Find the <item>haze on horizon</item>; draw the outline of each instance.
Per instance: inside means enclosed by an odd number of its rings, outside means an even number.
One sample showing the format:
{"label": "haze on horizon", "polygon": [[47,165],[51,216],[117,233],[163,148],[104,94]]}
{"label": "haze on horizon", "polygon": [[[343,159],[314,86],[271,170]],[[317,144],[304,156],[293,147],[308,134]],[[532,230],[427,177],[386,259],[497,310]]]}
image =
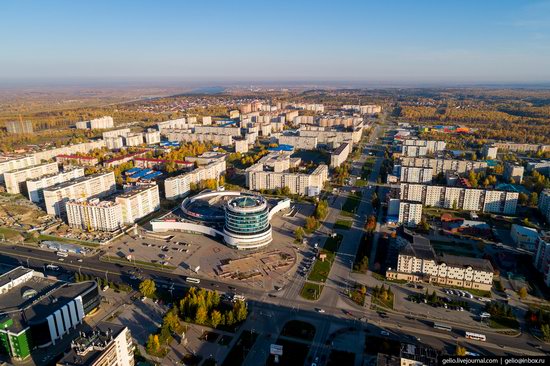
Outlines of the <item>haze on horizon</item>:
{"label": "haze on horizon", "polygon": [[261,2],[244,0],[185,2],[164,0],[158,1],[71,1],[63,0],[48,2],[30,0],[0,3],[0,32],[1,36],[0,79],[9,82],[102,80],[107,81],[195,81],[222,82],[245,81],[299,81],[404,83],[545,83],[550,81],[550,1],[470,0],[457,2],[437,1],[293,1]]}

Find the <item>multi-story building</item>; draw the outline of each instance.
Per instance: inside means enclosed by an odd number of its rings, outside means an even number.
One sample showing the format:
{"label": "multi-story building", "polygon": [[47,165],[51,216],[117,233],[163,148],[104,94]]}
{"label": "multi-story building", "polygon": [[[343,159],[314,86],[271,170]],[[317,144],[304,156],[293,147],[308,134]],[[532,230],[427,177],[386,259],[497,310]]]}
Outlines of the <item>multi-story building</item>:
{"label": "multi-story building", "polygon": [[75,169],[66,170],[62,172],[55,174],[49,175],[34,179],[28,180],[26,182],[26,190],[30,201],[37,203],[43,202],[44,200],[43,189],[78,178],[84,176],[84,168],[73,168]]}
{"label": "multi-story building", "polygon": [[310,173],[294,173],[289,171],[289,168],[296,165],[289,154],[282,154],[275,152],[267,155],[260,159],[257,163],[246,169],[246,186],[252,190],[268,190],[281,189],[285,187],[289,188],[291,193],[312,196],[319,195],[324,185],[328,178],[328,167],[324,164],[318,165],[316,169]]}
{"label": "multi-story building", "polygon": [[497,158],[498,148],[496,145],[490,144],[485,144],[482,149],[482,154],[483,158],[488,159],[495,159]]}
{"label": "multi-story building", "polygon": [[219,159],[199,167],[190,172],[166,179],[164,183],[165,187],[165,194],[167,199],[176,199],[185,196],[190,192],[192,184],[198,184],[201,180],[212,179],[218,180],[221,175],[226,173],[226,163],[224,159]]}
{"label": "multi-story building", "polygon": [[401,238],[405,243],[404,247],[399,251],[397,265],[397,269],[389,269],[386,273],[386,278],[397,280],[404,280],[414,282],[424,282],[433,283],[444,286],[452,286],[490,291],[492,286],[494,270],[490,262],[485,259],[455,256],[446,254],[442,255],[436,255],[428,238],[412,234],[412,238],[408,239]]}
{"label": "multi-story building", "polygon": [[107,131],[102,133],[102,137],[103,139],[115,137],[125,137],[131,132],[130,128],[121,128],[123,129],[119,129]]}
{"label": "multi-story building", "polygon": [[54,346],[80,328],[84,318],[99,306],[100,302],[98,286],[95,281],[88,281],[76,283],[69,283],[56,280],[39,272],[23,267],[17,267],[0,275],[0,307],[2,311],[2,317],[0,321],[0,353],[5,354],[14,361],[29,361],[32,353],[36,347],[42,349],[51,347],[53,357],[57,356]]}
{"label": "multi-story building", "polygon": [[510,235],[517,247],[531,252],[535,252],[535,246],[539,235],[536,229],[523,226],[516,224],[512,224],[511,228]]}
{"label": "multi-story building", "polygon": [[415,227],[421,222],[422,218],[422,203],[418,202],[404,201],[400,201],[399,204],[398,223],[402,224],[408,227]]}
{"label": "multi-story building", "polygon": [[158,130],[152,129],[148,129],[144,134],[145,139],[145,143],[149,145],[158,144],[160,143],[161,139],[160,133]]}
{"label": "multi-story building", "polygon": [[341,165],[346,161],[351,151],[351,147],[350,143],[344,142],[339,146],[331,153],[330,160],[330,167],[333,168],[339,167]]}
{"label": "multi-story building", "polygon": [[23,120],[19,121],[7,121],[6,123],[6,127],[8,134],[32,134],[33,132],[33,125],[31,121],[27,120],[23,121]]}
{"label": "multi-story building", "polygon": [[26,190],[26,186],[25,182],[28,180],[39,178],[44,176],[53,174],[58,173],[59,169],[58,164],[55,162],[28,167],[4,173],[5,183],[7,192],[12,194],[16,194],[20,193],[27,194]]}
{"label": "multi-story building", "polygon": [[433,168],[426,168],[405,166],[401,166],[399,170],[400,170],[400,182],[421,183],[431,183],[433,176]]}
{"label": "multi-story building", "polygon": [[248,152],[248,150],[249,142],[245,139],[236,139],[234,140],[235,152],[240,153],[244,153]]}
{"label": "multi-story building", "polygon": [[139,146],[143,144],[144,142],[144,138],[143,133],[139,132],[135,133],[130,133],[123,137],[123,140],[126,146],[132,147],[133,146]]}
{"label": "multi-story building", "polygon": [[95,166],[100,162],[97,158],[90,156],[72,155],[62,154],[57,156],[56,157],[56,161],[64,166],[71,166],[75,165],[80,166]]}
{"label": "multi-story building", "polygon": [[421,157],[400,157],[401,166],[405,166],[429,168],[433,168],[433,175],[437,175],[440,173],[446,174],[447,172],[451,172],[461,174],[473,171],[477,173],[485,173],[488,166],[487,162],[481,161],[462,160],[454,159],[429,158]]}
{"label": "multi-story building", "polygon": [[550,232],[542,232],[539,236],[535,245],[535,249],[533,258],[533,262],[534,266],[538,271],[542,273],[544,281],[547,286],[550,286]]}
{"label": "multi-story building", "polygon": [[547,177],[550,177],[550,160],[539,160],[537,161],[533,161],[527,162],[526,169],[529,172],[536,171]]}
{"label": "multi-story building", "polygon": [[324,127],[333,127],[338,126],[349,127],[351,128],[355,126],[359,125],[363,123],[363,118],[358,117],[342,116],[324,116],[317,119],[317,125]]}
{"label": "multi-story building", "polygon": [[71,342],[71,349],[62,359],[57,362],[56,366],[134,366],[134,351],[135,347],[133,343],[131,334],[129,329],[122,325],[112,323],[100,322],[91,331],[85,332],[81,332],[79,336]]}
{"label": "multi-story building", "polygon": [[39,151],[32,154],[36,160],[37,164],[44,160],[47,161],[59,155],[85,154],[95,149],[100,149],[105,147],[105,141],[101,139],[70,145],[62,146],[62,147]]}
{"label": "multi-story building", "polygon": [[170,120],[157,123],[157,127],[160,133],[163,134],[166,129],[185,129],[183,130],[194,128],[194,124],[188,122],[186,118],[180,118],[178,119]]}
{"label": "multi-story building", "polygon": [[281,144],[294,146],[293,147],[298,150],[316,150],[318,143],[318,139],[314,136],[304,136],[292,134],[281,134],[278,138],[278,143]]}
{"label": "multi-story building", "polygon": [[516,192],[458,187],[451,187],[431,185],[407,183],[401,183],[400,188],[400,199],[419,202],[426,206],[438,207],[474,211],[479,211],[506,214],[515,214],[519,194]]}
{"label": "multi-story building", "polygon": [[543,216],[545,217],[547,222],[550,223],[550,189],[546,188],[540,193],[539,198],[538,207]]}
{"label": "multi-story building", "polygon": [[108,116],[104,116],[104,117],[94,119],[87,121],[76,122],[76,128],[79,129],[106,129],[113,128],[114,126],[114,122],[112,117]]}
{"label": "multi-story building", "polygon": [[230,125],[214,125],[206,126],[198,125],[194,127],[194,132],[198,134],[210,134],[236,137],[241,136],[241,127],[233,127]]}
{"label": "multi-story building", "polygon": [[0,157],[0,183],[4,183],[5,180],[4,175],[7,172],[21,169],[36,165],[37,163],[36,158],[32,155],[28,156],[18,157]]}
{"label": "multi-story building", "polygon": [[381,113],[382,109],[382,107],[378,105],[343,105],[342,108],[344,110],[349,110],[358,112],[362,114],[372,114]]}
{"label": "multi-story building", "polygon": [[427,153],[434,153],[436,152],[445,150],[446,146],[446,141],[432,140],[409,139],[407,139],[403,141],[403,146],[412,146],[425,147]]}
{"label": "multi-story building", "polygon": [[99,198],[107,196],[115,192],[116,186],[114,172],[108,172],[106,173],[101,173],[79,178],[47,188],[43,191],[46,209],[47,213],[51,215],[60,216],[64,217],[66,212],[65,205],[70,199],[89,198]]}
{"label": "multi-story building", "polygon": [[419,157],[424,156],[428,154],[428,150],[427,147],[423,146],[405,145],[403,145],[401,150],[401,154],[406,157]]}
{"label": "multi-story building", "polygon": [[310,137],[317,137],[317,144],[322,144],[330,146],[337,146],[342,143],[348,141],[352,141],[352,143],[357,143],[361,140],[363,128],[363,125],[348,129],[338,129],[323,127],[312,125],[305,125],[300,127],[299,132],[299,136]]}
{"label": "multi-story building", "polygon": [[550,145],[528,144],[515,143],[507,142],[498,142],[493,144],[495,146],[500,150],[512,151],[517,152],[536,152],[540,151],[543,152],[550,151]]}
{"label": "multi-story building", "polygon": [[504,168],[504,172],[503,176],[505,180],[509,182],[513,182],[517,184],[519,184],[522,182],[523,178],[524,171],[524,167],[518,164],[514,163],[506,162]]}
{"label": "multi-story building", "polygon": [[122,227],[122,210],[120,204],[110,201],[101,201],[97,198],[91,199],[70,199],[65,205],[67,216],[68,225],[74,228],[91,231],[105,231],[110,232],[118,230]]}
{"label": "multi-story building", "polygon": [[115,202],[121,206],[122,223],[126,224],[132,224],[141,218],[161,208],[160,207],[160,203],[159,190],[157,184],[151,184],[147,185],[139,185],[128,190],[121,194],[116,196]]}
{"label": "multi-story building", "polygon": [[[195,132],[191,129],[163,129],[162,134],[170,141],[176,141],[191,142],[195,141],[202,142],[210,142],[221,145],[225,146],[229,146],[233,144],[233,136],[229,135],[221,135],[213,133],[199,133]],[[204,126],[207,127],[212,127],[210,126]]]}

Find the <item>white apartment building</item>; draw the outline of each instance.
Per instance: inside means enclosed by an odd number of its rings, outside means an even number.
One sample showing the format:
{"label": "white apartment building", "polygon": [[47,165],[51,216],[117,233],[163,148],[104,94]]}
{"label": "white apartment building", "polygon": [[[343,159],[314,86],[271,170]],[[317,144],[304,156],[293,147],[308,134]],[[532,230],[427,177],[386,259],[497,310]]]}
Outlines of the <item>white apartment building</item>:
{"label": "white apartment building", "polygon": [[432,168],[423,168],[417,167],[401,166],[400,169],[400,182],[421,183],[431,183],[434,173]]}
{"label": "white apartment building", "polygon": [[113,128],[114,126],[114,122],[112,117],[108,116],[98,118],[87,121],[76,122],[76,128],[79,129],[106,129]]}
{"label": "white apartment building", "polygon": [[550,223],[550,189],[547,188],[542,191],[539,196],[538,208],[542,214],[546,219],[547,223]]}
{"label": "white apartment building", "polygon": [[349,155],[351,151],[351,147],[350,143],[344,142],[346,143],[343,143],[331,153],[330,160],[330,167],[333,168],[339,167],[341,165],[347,160]]}
{"label": "white apartment building", "polygon": [[72,155],[78,153],[87,153],[95,149],[100,149],[105,147],[105,142],[101,139],[92,141],[70,145],[62,146],[62,147],[45,150],[40,151],[32,154],[36,160],[37,163],[39,163],[43,160],[47,161],[59,155]]}
{"label": "white apartment building", "polygon": [[71,350],[65,354],[63,358],[56,363],[56,366],[135,366],[134,353],[135,348],[130,330],[126,327],[121,325],[110,323],[99,323],[89,332],[81,332],[79,336],[71,342]]}
{"label": "white apartment building", "polygon": [[149,145],[158,144],[161,142],[161,138],[160,133],[158,130],[152,129],[148,129],[144,134],[145,139],[145,143]]}
{"label": "white apartment building", "polygon": [[127,137],[123,137],[126,146],[132,147],[135,146],[139,146],[143,144],[144,142],[144,138],[143,133],[139,132],[137,133],[130,133],[125,136]]}
{"label": "white apartment building", "polygon": [[428,239],[420,236],[413,236],[413,239],[406,244],[399,252],[397,266],[396,270],[390,269],[386,272],[387,278],[392,279],[404,280],[414,282],[424,282],[433,283],[444,286],[451,286],[476,289],[487,291],[491,290],[493,279],[493,268],[490,262],[485,259],[462,257],[451,255],[436,255]]}
{"label": "white apartment building", "polygon": [[459,209],[471,211],[479,211],[506,214],[515,214],[519,195],[517,192],[501,191],[495,190],[440,186],[409,183],[401,183],[400,188],[400,199],[405,200],[421,202],[425,206]]}
{"label": "white apartment building", "polygon": [[240,153],[244,153],[248,152],[249,148],[249,142],[245,139],[237,139],[239,140],[234,140],[234,144],[235,152]]}
{"label": "white apartment building", "polygon": [[28,180],[39,178],[43,176],[57,173],[59,171],[59,167],[57,162],[50,163],[44,164],[28,167],[13,171],[4,173],[5,183],[7,192],[12,194],[25,193],[26,187],[25,182]]}
{"label": "white apartment building", "polygon": [[105,143],[106,147],[110,150],[118,150],[123,148],[124,146],[124,141],[123,137],[119,136],[117,137],[108,137],[104,138]]}
{"label": "white apartment building", "polygon": [[30,201],[37,203],[43,202],[44,200],[43,189],[78,178],[84,176],[84,168],[79,167],[74,169],[68,170],[55,174],[42,177],[36,179],[26,180],[26,190]]}
{"label": "white apartment building", "polygon": [[193,128],[196,124],[188,122],[186,118],[180,118],[178,119],[170,120],[162,122],[159,122],[157,125],[158,130],[163,134],[165,129],[181,129],[185,130]]}
{"label": "white apartment building", "polygon": [[4,183],[5,179],[4,178],[4,173],[15,170],[26,168],[37,164],[35,157],[31,155],[32,156],[12,157],[0,157],[0,183]]}
{"label": "white apartment building", "polygon": [[350,110],[358,112],[362,114],[372,114],[381,113],[382,109],[383,108],[379,105],[344,105],[343,104],[342,109],[346,110]]}
{"label": "white apartment building", "polygon": [[482,154],[483,158],[488,159],[495,159],[497,158],[498,148],[497,146],[490,144],[485,144],[482,149]]}
{"label": "white apartment building", "polygon": [[220,135],[212,133],[200,133],[194,132],[190,129],[163,129],[162,134],[170,141],[174,141],[191,142],[195,141],[202,142],[210,142],[221,145],[225,146],[229,146],[233,144],[233,136],[229,135]]}
{"label": "white apartment building", "polygon": [[249,189],[254,190],[268,190],[281,189],[285,187],[289,187],[291,194],[298,194],[310,196],[318,196],[328,178],[328,167],[324,164],[320,164],[314,171],[309,174],[305,173],[291,173],[289,170],[291,163],[289,155],[275,153],[264,156],[259,162],[246,169],[246,184]]}
{"label": "white apartment building", "polygon": [[165,185],[165,194],[167,199],[176,199],[187,195],[191,189],[191,184],[198,184],[201,180],[212,179],[219,179],[220,176],[226,172],[226,163],[224,159],[218,159],[187,173],[166,179],[164,183]]}
{"label": "white apartment building", "polygon": [[423,146],[404,145],[402,146],[402,150],[401,152],[403,156],[410,157],[419,157],[424,156],[428,154],[428,150],[427,147]]}
{"label": "white apartment building", "polygon": [[403,143],[404,146],[411,146],[426,147],[427,151],[427,153],[432,153],[445,150],[446,146],[446,141],[432,140],[409,139],[405,139]]}
{"label": "white apartment building", "polygon": [[303,115],[305,116],[296,116],[292,121],[293,125],[299,126],[302,124],[314,124],[314,116],[307,116]]}
{"label": "white apartment building", "polygon": [[536,229],[516,224],[512,224],[511,228],[510,235],[517,247],[531,252],[535,251],[536,242],[537,242],[539,235]]}
{"label": "white apartment building", "polygon": [[101,173],[79,178],[44,189],[43,192],[47,214],[58,216],[66,216],[65,203],[71,199],[90,198],[98,198],[110,195],[115,192],[116,188],[115,177],[113,172]]}
{"label": "white apartment building", "polygon": [[126,224],[132,224],[141,218],[161,208],[160,207],[160,199],[158,186],[155,184],[141,185],[127,191],[115,197],[115,202],[121,206],[122,223]]}
{"label": "white apartment building", "polygon": [[462,160],[454,159],[428,158],[422,157],[408,157],[404,156],[400,158],[401,166],[429,168],[433,168],[433,175],[436,175],[440,173],[446,174],[447,172],[451,172],[461,174],[471,171],[478,173],[485,173],[489,164],[483,161]]}
{"label": "white apartment building", "polygon": [[318,143],[318,139],[314,136],[303,136],[297,135],[281,134],[278,138],[278,145],[284,144],[293,146],[296,150],[316,150]]}
{"label": "white apartment building", "polygon": [[102,137],[103,139],[115,137],[124,137],[128,135],[131,131],[130,128],[121,128],[123,129],[119,129],[107,131],[102,133]]}
{"label": "white apartment building", "polygon": [[518,164],[514,163],[506,162],[504,167],[504,171],[503,176],[506,181],[511,182],[513,181],[514,183],[519,184],[522,182],[524,173],[524,167]]}
{"label": "white apartment building", "polygon": [[210,126],[206,126],[198,125],[194,127],[194,132],[200,134],[211,134],[229,136],[238,137],[236,136],[241,136],[241,127],[219,126],[212,125]]}
{"label": "white apartment building", "polygon": [[105,231],[110,232],[118,230],[122,227],[122,209],[120,204],[110,201],[101,201],[97,198],[88,200],[86,199],[71,199],[65,204],[67,216],[68,225],[74,228],[91,231]]}
{"label": "white apartment building", "polygon": [[535,249],[533,259],[533,263],[535,267],[538,271],[542,273],[544,281],[547,286],[550,286],[550,232],[542,232],[539,236],[535,245]]}
{"label": "white apartment building", "polygon": [[418,202],[400,201],[399,204],[398,223],[402,224],[408,227],[415,227],[421,222],[422,216],[422,204]]}

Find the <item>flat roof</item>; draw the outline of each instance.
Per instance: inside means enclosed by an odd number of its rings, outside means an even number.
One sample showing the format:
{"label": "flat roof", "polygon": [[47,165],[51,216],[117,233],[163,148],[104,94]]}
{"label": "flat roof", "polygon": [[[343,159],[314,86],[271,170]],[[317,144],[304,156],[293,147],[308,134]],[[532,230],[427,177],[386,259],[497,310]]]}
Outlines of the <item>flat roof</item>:
{"label": "flat roof", "polygon": [[20,266],[1,274],[0,275],[0,287],[4,286],[13,280],[18,278],[29,272],[32,272],[32,269],[27,268]]}
{"label": "flat roof", "polygon": [[121,194],[116,196],[116,197],[125,198],[131,197],[136,195],[142,192],[152,188],[156,186],[156,184],[147,184],[145,185],[140,185],[125,192]]}
{"label": "flat roof", "polygon": [[338,155],[342,153],[344,150],[349,144],[346,142],[344,142],[338,146],[333,152],[332,154],[334,155]]}
{"label": "flat roof", "polygon": [[53,186],[48,187],[44,189],[44,192],[49,191],[53,191],[64,188],[92,179],[102,176],[105,176],[111,174],[115,174],[112,172],[107,172],[103,173],[98,173],[86,176],[80,177],[77,178],[69,181],[57,184]]}

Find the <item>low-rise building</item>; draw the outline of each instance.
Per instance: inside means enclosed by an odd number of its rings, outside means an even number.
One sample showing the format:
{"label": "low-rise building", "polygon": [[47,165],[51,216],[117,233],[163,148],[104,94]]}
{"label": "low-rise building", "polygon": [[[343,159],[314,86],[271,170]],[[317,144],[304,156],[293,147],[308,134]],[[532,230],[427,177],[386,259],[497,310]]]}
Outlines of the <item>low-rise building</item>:
{"label": "low-rise building", "polygon": [[44,176],[58,173],[59,169],[57,162],[53,162],[24,168],[4,173],[5,183],[7,192],[12,194],[16,194],[20,193],[27,194],[26,190],[26,186],[25,182],[28,180],[39,178]]}
{"label": "low-rise building", "polygon": [[489,260],[483,259],[457,256],[448,254],[436,255],[430,242],[427,238],[420,236],[407,234],[404,238],[405,245],[400,250],[398,256],[398,260],[396,269],[389,269],[386,273],[387,279],[400,280],[404,280],[412,282],[425,282],[437,284],[443,286],[450,286],[476,289],[486,291],[490,291],[493,283],[493,268]]}
{"label": "low-rise building", "polygon": [[75,179],[70,181],[52,186],[44,189],[43,192],[45,203],[47,214],[64,217],[66,213],[65,205],[70,199],[91,198],[99,198],[107,196],[115,192],[116,186],[114,172],[108,172],[106,173],[100,173]]}

